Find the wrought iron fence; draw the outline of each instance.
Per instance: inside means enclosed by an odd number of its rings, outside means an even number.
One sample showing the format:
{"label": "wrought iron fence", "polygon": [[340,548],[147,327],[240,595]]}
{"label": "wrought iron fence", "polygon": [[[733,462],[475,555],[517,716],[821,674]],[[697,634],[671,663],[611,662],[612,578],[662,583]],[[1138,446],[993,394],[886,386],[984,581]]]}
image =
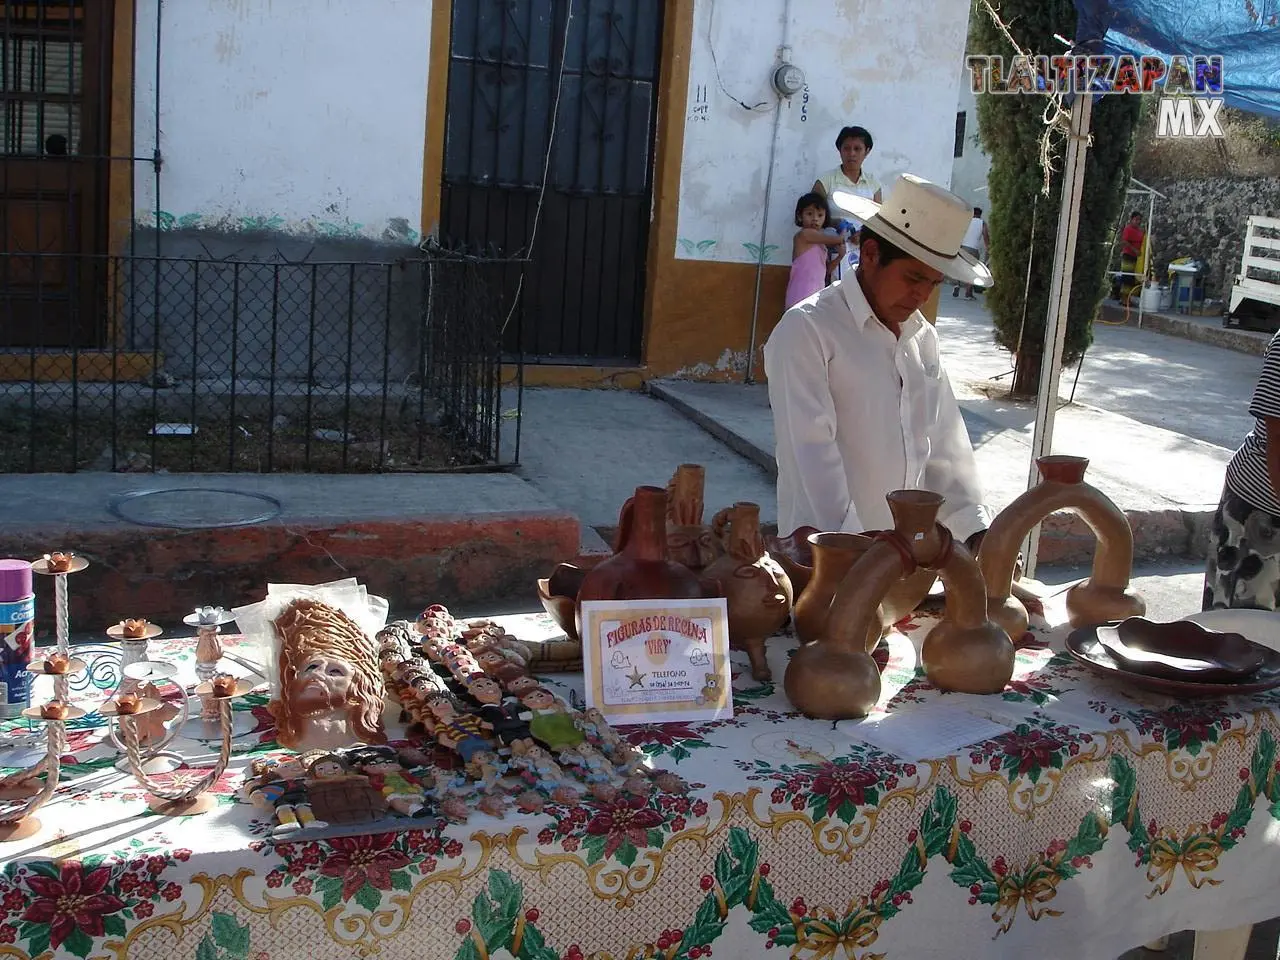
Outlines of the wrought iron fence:
{"label": "wrought iron fence", "polygon": [[110,257],[0,254],[0,305],[4,313],[0,345],[0,472],[153,471],[184,472],[372,472],[476,470],[518,463],[520,389],[515,391],[514,430],[503,438],[501,330],[510,312],[501,278],[514,268],[510,258],[476,257],[434,248],[389,262],[192,259],[155,256]]}

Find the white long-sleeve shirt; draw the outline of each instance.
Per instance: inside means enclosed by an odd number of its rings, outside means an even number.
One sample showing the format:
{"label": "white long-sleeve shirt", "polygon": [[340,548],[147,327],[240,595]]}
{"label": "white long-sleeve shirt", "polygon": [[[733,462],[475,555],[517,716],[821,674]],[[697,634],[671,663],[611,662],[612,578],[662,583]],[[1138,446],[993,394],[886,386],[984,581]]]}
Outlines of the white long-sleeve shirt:
{"label": "white long-sleeve shirt", "polygon": [[938,519],[961,541],[988,527],[995,514],[984,504],[972,447],[940,356],[936,331],[917,310],[903,323],[899,339],[875,317],[856,278],[831,285],[788,310],[764,346],[764,360],[776,437],[778,528],[783,537],[806,524],[824,531],[859,532],[893,527],[885,496],[896,489],[925,489],[945,497]]}

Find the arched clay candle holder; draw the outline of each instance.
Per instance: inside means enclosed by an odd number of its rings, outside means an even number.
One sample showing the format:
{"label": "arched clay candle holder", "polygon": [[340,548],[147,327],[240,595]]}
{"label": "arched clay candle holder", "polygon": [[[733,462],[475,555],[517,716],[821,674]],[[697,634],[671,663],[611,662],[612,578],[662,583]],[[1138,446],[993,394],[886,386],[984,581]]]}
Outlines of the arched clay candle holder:
{"label": "arched clay candle holder", "polygon": [[[791,703],[811,718],[838,720],[865,716],[880,698],[880,673],[868,650],[881,637],[881,602],[895,582],[923,567],[939,571],[951,592],[966,593],[971,599],[967,606],[950,598],[947,617],[933,632],[941,631],[946,655],[934,654],[935,669],[929,680],[942,688],[981,692],[1002,688],[1013,672],[1013,646],[1000,628],[986,621],[981,583],[975,562],[935,519],[944,498],[926,491],[904,490],[889,494],[887,500],[895,521],[894,530],[874,535],[876,542],[859,557],[841,581],[831,602],[823,637],[798,649],[789,664],[784,686]],[[975,662],[965,673],[952,669],[952,663],[971,659]],[[973,608],[983,614],[974,624]]]}
{"label": "arched clay candle holder", "polygon": [[705,570],[723,555],[724,546],[715,535],[711,526],[704,524],[705,467],[698,464],[680,464],[667,485],[667,542],[666,555],[669,560],[683,565],[695,573]]}
{"label": "arched clay candle holder", "polygon": [[212,682],[199,685],[195,691],[203,698],[210,698],[217,702],[222,730],[221,744],[218,758],[213,767],[186,789],[168,788],[154,782],[142,767],[143,759],[134,718],[159,708],[160,701],[144,697],[133,714],[120,714],[114,700],[99,709],[103,715],[116,717],[121,727],[126,755],[133,775],[148,793],[148,807],[154,812],[167,816],[187,816],[206,813],[215,808],[217,800],[206,793],[225,771],[231,755],[232,727],[231,700],[251,692],[253,685],[247,681],[240,680],[228,696],[214,696]]}
{"label": "arched clay candle holder", "polygon": [[[85,662],[70,658],[61,671],[61,664],[51,669],[47,660],[33,661],[27,667],[29,673],[54,676],[55,701],[64,704],[61,718],[46,718],[41,707],[26,708],[21,715],[30,721],[46,723],[46,751],[33,766],[0,777],[0,801],[17,802],[17,808],[0,811],[0,842],[14,842],[34,836],[42,827],[33,814],[51,798],[59,783],[61,757],[66,748],[65,721],[85,717],[85,711],[68,703],[70,677],[85,670]],[[42,785],[37,778],[42,774],[46,777]],[[52,657],[66,656],[56,653]]]}
{"label": "arched clay candle holder", "polygon": [[[829,532],[813,533],[808,537],[813,563],[807,585],[796,601],[793,617],[797,636],[802,644],[812,642],[824,634],[832,600],[838,587],[853,565],[876,544],[874,535]],[[867,637],[867,651],[873,650],[881,638],[889,633],[895,623],[915,610],[928,595],[938,575],[930,568],[922,567],[890,585],[879,605],[879,617]]]}
{"label": "arched clay candle holder", "polygon": [[1026,536],[1036,524],[1058,510],[1072,510],[1087,523],[1097,538],[1091,574],[1086,581],[1071,588],[1065,598],[1070,625],[1078,628],[1145,614],[1145,600],[1128,586],[1133,560],[1133,534],[1127,519],[1111,500],[1083,479],[1089,462],[1086,458],[1053,454],[1036,460],[1043,482],[1018,497],[994,519],[979,549],[978,561],[986,586],[988,615],[1012,637],[1019,638],[1026,632],[1030,619],[1023,603],[1011,595],[1016,557]]}
{"label": "arched clay candle holder", "polygon": [[704,572],[704,578],[717,584],[719,593],[726,598],[730,647],[748,653],[754,679],[764,682],[772,679],[765,652],[766,640],[780,630],[791,612],[794,598],[792,586],[786,572],[766,551],[759,530],[760,505],[741,501],[718,512],[713,519],[712,529],[724,552]]}

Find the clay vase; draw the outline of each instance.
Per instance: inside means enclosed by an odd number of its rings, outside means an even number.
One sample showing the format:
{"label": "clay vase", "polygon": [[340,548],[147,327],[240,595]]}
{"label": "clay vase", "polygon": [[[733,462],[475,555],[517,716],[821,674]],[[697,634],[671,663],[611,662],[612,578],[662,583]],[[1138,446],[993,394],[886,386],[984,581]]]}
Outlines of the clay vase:
{"label": "clay vase", "polygon": [[696,573],[705,569],[721,555],[722,551],[710,527],[703,523],[705,479],[705,467],[697,464],[681,464],[667,485],[667,558],[683,565]]}
{"label": "clay vase", "polygon": [[571,642],[579,642],[576,619],[576,600],[586,571],[572,564],[562,562],[554,570],[550,577],[536,581],[538,595],[544,609],[561,628]]}
{"label": "clay vase", "polygon": [[748,653],[754,679],[765,682],[773,679],[765,654],[765,641],[782,628],[792,610],[793,589],[789,578],[783,569],[765,550],[759,527],[759,506],[753,503],[739,502],[717,513],[713,521],[713,530],[725,553],[705,571],[705,576],[717,580],[727,603],[730,647]]}
{"label": "clay vase", "polygon": [[[816,533],[809,536],[814,562],[812,577],[796,602],[793,618],[800,643],[812,642],[822,634],[836,589],[851,568],[876,542],[870,534]],[[936,571],[921,567],[909,575],[891,584],[878,607],[878,621],[869,632],[865,642],[869,653],[897,622],[914,611],[927,596],[937,578]]]}
{"label": "clay vase", "polygon": [[666,490],[655,486],[640,486],[624,504],[620,513],[616,553],[585,573],[576,598],[576,623],[581,637],[581,603],[590,600],[693,599],[706,597],[709,593],[697,575],[684,566],[666,559]]}
{"label": "clay vase", "polygon": [[1109,498],[1083,480],[1089,461],[1081,457],[1055,455],[1038,458],[1037,463],[1043,482],[1018,497],[994,519],[979,549],[978,561],[986,588],[988,615],[1012,637],[1021,638],[1028,628],[1028,615],[1025,606],[1011,594],[1017,553],[1028,533],[1039,522],[1060,509],[1078,513],[1098,537],[1090,578],[1067,591],[1066,604],[1071,626],[1078,628],[1145,614],[1145,601],[1129,587],[1133,556],[1133,533],[1126,517]]}
{"label": "clay vase", "polygon": [[799,598],[805,589],[812,574],[814,562],[810,537],[820,532],[814,527],[806,525],[798,528],[786,537],[770,536],[765,541],[766,548],[772,557],[780,564],[791,580],[796,597]]}

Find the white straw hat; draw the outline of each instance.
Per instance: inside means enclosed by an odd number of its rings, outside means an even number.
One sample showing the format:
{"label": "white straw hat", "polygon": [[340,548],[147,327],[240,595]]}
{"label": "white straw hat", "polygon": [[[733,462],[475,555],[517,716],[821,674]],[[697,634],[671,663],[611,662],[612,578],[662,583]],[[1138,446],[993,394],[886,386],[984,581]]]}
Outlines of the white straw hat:
{"label": "white straw hat", "polygon": [[911,174],[902,174],[890,187],[881,203],[843,191],[835,191],[832,196],[833,203],[864,223],[866,227],[906,253],[957,281],[985,287],[994,283],[988,268],[960,247],[973,216],[973,208],[962,198],[938,185]]}

